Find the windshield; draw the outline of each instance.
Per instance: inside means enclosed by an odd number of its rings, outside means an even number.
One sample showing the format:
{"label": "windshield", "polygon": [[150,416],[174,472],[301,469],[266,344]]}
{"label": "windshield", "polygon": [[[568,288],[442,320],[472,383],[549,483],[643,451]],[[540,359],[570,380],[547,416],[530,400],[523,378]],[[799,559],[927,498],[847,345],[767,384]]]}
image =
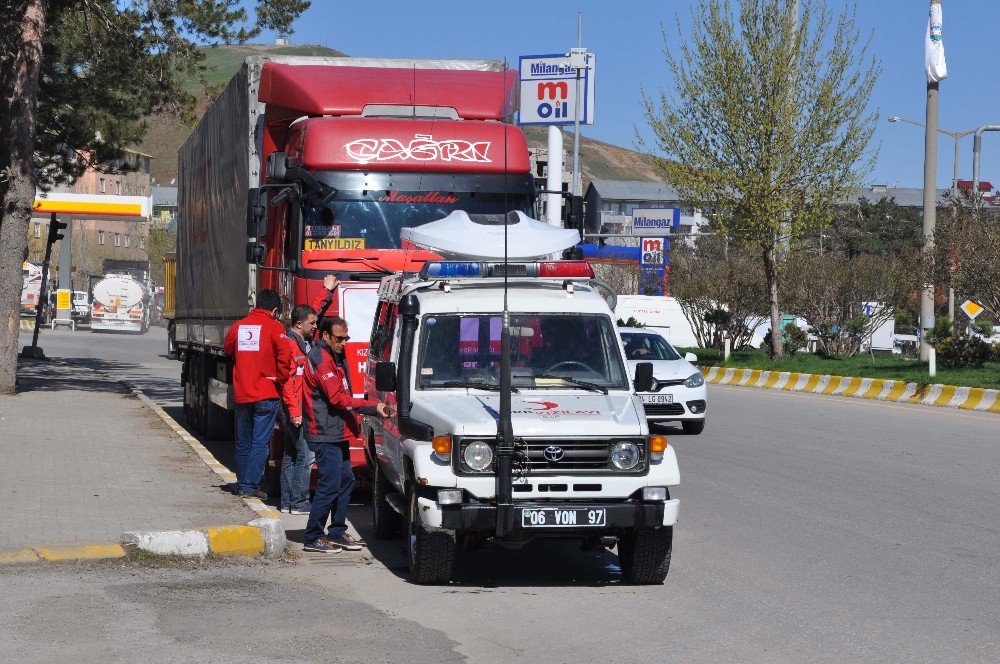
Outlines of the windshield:
{"label": "windshield", "polygon": [[680,360],[680,356],[674,348],[661,336],[655,333],[641,333],[623,332],[622,337],[625,345],[626,359],[631,360],[649,361],[658,360]]}
{"label": "windshield", "polygon": [[[609,389],[629,389],[613,326],[609,317],[595,314],[511,314],[511,350],[512,384],[513,388],[562,389],[593,389],[600,392]],[[423,318],[417,387],[423,389],[439,387],[463,387],[498,388],[502,321],[498,314],[434,315]]]}
{"label": "windshield", "polygon": [[455,210],[463,210],[471,214],[500,214],[513,210],[520,210],[530,215],[532,211],[530,197],[503,193],[384,190],[339,190],[335,198],[324,209],[308,209],[305,215],[304,250],[401,249],[400,233],[403,228],[416,226],[442,219]]}

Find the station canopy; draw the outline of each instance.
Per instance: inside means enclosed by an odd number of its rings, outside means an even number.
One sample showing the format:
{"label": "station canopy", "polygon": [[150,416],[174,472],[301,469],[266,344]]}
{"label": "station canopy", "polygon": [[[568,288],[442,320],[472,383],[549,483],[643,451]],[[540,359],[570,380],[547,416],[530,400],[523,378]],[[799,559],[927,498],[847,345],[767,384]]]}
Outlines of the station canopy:
{"label": "station canopy", "polygon": [[581,241],[578,230],[560,228],[529,217],[520,211],[491,215],[470,215],[464,211],[458,210],[437,221],[402,230],[401,239],[430,250],[446,258],[459,258],[493,260],[502,260],[505,256],[505,243],[504,236],[506,231],[507,258],[512,261],[523,261],[552,255],[574,246]]}

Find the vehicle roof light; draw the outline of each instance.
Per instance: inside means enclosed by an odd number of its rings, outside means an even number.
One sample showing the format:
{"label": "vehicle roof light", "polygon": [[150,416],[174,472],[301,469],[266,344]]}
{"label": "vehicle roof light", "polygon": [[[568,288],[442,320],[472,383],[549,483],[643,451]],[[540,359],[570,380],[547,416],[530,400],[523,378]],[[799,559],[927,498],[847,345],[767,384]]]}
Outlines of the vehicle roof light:
{"label": "vehicle roof light", "polygon": [[468,277],[476,277],[481,276],[482,272],[481,266],[479,262],[460,261],[430,261],[425,263],[420,273],[421,278],[445,278]]}
{"label": "vehicle roof light", "polygon": [[595,277],[592,266],[585,261],[506,262],[440,261],[430,261],[425,263],[420,272],[420,277],[426,279],[435,279],[488,277],[497,278],[505,276],[512,277],[524,277],[570,279],[591,279]]}
{"label": "vehicle roof light", "polygon": [[548,277],[565,278],[569,277],[588,278],[594,278],[595,274],[591,265],[585,261],[549,261],[538,263],[538,276],[543,277]]}

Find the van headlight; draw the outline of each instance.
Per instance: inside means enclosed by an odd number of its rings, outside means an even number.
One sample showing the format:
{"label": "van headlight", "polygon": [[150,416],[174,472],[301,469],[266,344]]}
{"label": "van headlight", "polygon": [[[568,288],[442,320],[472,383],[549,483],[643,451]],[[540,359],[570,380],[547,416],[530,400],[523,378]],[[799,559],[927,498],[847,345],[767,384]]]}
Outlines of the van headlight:
{"label": "van headlight", "polygon": [[463,459],[467,467],[474,471],[479,472],[489,468],[493,461],[493,451],[490,445],[481,441],[475,441],[468,444],[465,448],[463,454]]}
{"label": "van headlight", "polygon": [[639,449],[635,443],[629,442],[619,442],[612,447],[611,454],[611,463],[616,469],[624,471],[630,470],[634,468],[638,465],[640,458]]}
{"label": "van headlight", "polygon": [[704,377],[700,372],[696,372],[688,377],[684,383],[684,386],[690,388],[695,388],[700,387],[704,385]]}

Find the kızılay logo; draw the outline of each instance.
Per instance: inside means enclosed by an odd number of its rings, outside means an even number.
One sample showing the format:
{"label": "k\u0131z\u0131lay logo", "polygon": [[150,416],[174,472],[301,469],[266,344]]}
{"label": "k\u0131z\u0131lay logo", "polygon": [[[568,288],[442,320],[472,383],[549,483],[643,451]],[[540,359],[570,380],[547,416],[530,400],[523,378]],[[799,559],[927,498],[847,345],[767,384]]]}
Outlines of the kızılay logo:
{"label": "k\u0131z\u0131lay logo", "polygon": [[537,415],[541,417],[579,416],[601,415],[601,410],[576,410],[561,408],[558,403],[549,401],[526,401],[524,403],[531,409],[527,410],[514,410],[512,414],[530,414]]}
{"label": "k\u0131z\u0131lay logo", "polygon": [[538,407],[532,409],[541,412],[552,410],[558,407],[558,403],[547,401],[528,401],[524,402]]}

